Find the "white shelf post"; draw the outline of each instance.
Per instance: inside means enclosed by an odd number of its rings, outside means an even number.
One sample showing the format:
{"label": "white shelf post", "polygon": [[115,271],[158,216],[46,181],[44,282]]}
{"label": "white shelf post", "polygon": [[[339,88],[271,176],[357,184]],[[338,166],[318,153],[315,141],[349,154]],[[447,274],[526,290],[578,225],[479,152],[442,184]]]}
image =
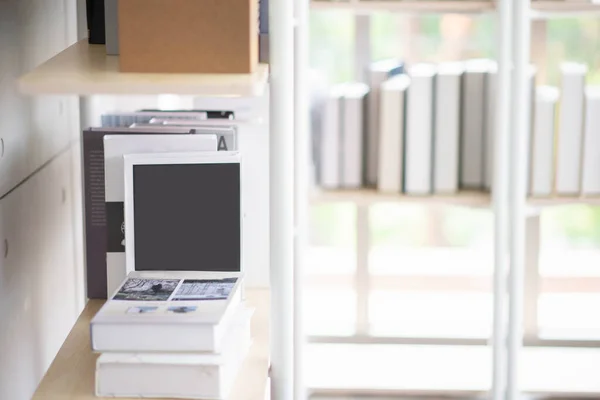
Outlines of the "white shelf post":
{"label": "white shelf post", "polygon": [[528,137],[530,133],[529,117],[530,109],[530,84],[529,67],[531,39],[530,0],[517,0],[513,12],[513,49],[514,69],[512,78],[511,149],[510,178],[510,268],[509,291],[509,324],[507,378],[507,400],[517,400],[520,395],[519,375],[520,371],[520,356],[523,339],[523,308],[524,286],[526,196],[527,167],[527,153]]}
{"label": "white shelf post", "polygon": [[294,292],[293,275],[294,257],[293,253],[294,243],[294,5],[293,0],[270,0],[269,5],[270,45],[270,132],[269,147],[270,165],[270,256],[271,318],[271,395],[274,400],[292,400],[294,391],[293,376],[294,363],[293,358],[294,328]]}
{"label": "white shelf post", "polygon": [[309,124],[310,118],[309,91],[310,87],[308,54],[309,38],[308,26],[309,22],[309,0],[295,0],[295,15],[296,19],[294,64],[295,113],[294,117],[295,127],[295,215],[294,272],[294,369],[293,377],[294,381],[294,400],[305,400],[307,396],[304,380],[304,357],[306,336],[303,321],[303,303],[304,267],[308,249],[309,193],[309,174],[312,164],[311,143]]}
{"label": "white shelf post", "polygon": [[508,172],[509,158],[509,137],[510,133],[511,73],[512,56],[511,52],[512,40],[512,0],[501,0],[497,3],[498,9],[497,40],[497,53],[498,67],[497,78],[498,96],[496,104],[494,156],[494,170],[492,196],[494,215],[494,283],[493,290],[494,294],[493,331],[493,361],[492,400],[504,400],[506,385],[505,363],[506,349],[506,281],[508,258],[508,208],[509,176]]}

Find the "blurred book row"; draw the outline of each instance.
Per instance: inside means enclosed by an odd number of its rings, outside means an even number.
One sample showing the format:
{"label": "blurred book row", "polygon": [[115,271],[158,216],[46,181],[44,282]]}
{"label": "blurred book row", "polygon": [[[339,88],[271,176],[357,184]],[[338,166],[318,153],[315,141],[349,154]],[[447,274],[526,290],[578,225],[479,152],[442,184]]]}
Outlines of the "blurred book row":
{"label": "blurred book row", "polygon": [[[366,82],[350,82],[333,86],[312,106],[316,116],[313,121],[313,152],[316,184],[326,189],[355,189],[365,187],[376,188],[382,192],[422,195],[435,193],[450,194],[462,190],[491,190],[493,182],[496,101],[498,96],[496,63],[491,60],[480,59],[436,64],[415,64],[407,67],[397,60],[385,60],[371,64]],[[572,195],[600,195],[600,89],[586,84],[587,66],[576,63],[565,63],[560,66],[561,76],[560,87],[536,86],[536,69],[532,66],[528,69],[530,84],[530,107],[527,113],[531,127],[527,140],[527,190],[531,196]]]}

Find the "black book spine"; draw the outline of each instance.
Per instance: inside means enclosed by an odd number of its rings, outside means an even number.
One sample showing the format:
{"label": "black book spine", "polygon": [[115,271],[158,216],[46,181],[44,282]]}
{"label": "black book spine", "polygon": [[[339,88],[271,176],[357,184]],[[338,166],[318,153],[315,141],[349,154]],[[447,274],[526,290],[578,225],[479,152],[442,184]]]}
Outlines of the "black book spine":
{"label": "black book spine", "polygon": [[87,15],[89,36],[88,41],[91,44],[105,44],[106,41],[105,36],[105,17],[104,0],[87,0]]}

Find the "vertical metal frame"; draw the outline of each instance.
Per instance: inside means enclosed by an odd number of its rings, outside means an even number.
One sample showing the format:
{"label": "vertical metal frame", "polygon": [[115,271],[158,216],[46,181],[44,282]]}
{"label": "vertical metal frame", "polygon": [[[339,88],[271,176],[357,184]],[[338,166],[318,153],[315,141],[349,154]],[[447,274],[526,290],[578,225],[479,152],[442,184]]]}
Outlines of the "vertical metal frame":
{"label": "vertical metal frame", "polygon": [[514,35],[512,44],[514,67],[512,79],[511,141],[510,146],[511,153],[510,172],[510,198],[509,202],[510,236],[509,315],[507,379],[507,400],[518,400],[520,393],[520,380],[521,364],[520,359],[523,342],[524,268],[525,258],[526,204],[526,189],[527,175],[522,172],[527,170],[527,147],[530,130],[530,101],[531,91],[529,81],[529,68],[531,39],[530,0],[519,0],[514,2],[513,19],[513,27]]}
{"label": "vertical metal frame", "polygon": [[492,341],[493,345],[492,390],[492,400],[504,400],[506,385],[505,357],[506,353],[506,278],[509,259],[508,254],[508,223],[509,215],[508,210],[509,176],[508,172],[509,158],[509,143],[511,112],[511,98],[512,32],[512,18],[513,0],[498,0],[497,4],[498,14],[497,35],[498,41],[497,48],[498,70],[497,74],[498,84],[498,97],[496,105],[493,181],[492,194],[494,217],[494,253],[493,304],[493,330]]}
{"label": "vertical metal frame", "polygon": [[541,232],[540,217],[539,210],[534,213],[526,217],[526,224],[524,278],[524,339],[528,342],[539,340],[538,329],[538,303],[540,292],[541,277],[539,271],[539,261]]}
{"label": "vertical metal frame", "polygon": [[270,58],[269,151],[270,165],[269,169],[270,233],[271,342],[271,371],[271,396],[277,400],[292,400],[294,393],[294,285],[293,281],[294,265],[294,97],[294,2],[290,0],[269,1],[269,17],[270,31],[269,50]]}
{"label": "vertical metal frame", "polygon": [[295,191],[295,208],[294,269],[294,353],[294,370],[293,374],[294,394],[294,400],[306,400],[307,394],[304,379],[304,358],[306,337],[303,321],[304,316],[303,307],[304,265],[308,248],[309,194],[309,166],[312,166],[311,143],[309,128],[310,116],[309,93],[309,63],[308,48],[309,34],[308,30],[309,18],[309,0],[295,0],[295,15],[296,23],[294,39],[294,58],[295,62],[294,71],[294,127],[295,149],[294,171]]}
{"label": "vertical metal frame", "polygon": [[[355,280],[356,302],[356,322],[355,335],[368,336],[369,328],[369,292],[370,288],[369,281],[370,228],[369,217],[370,205],[356,204],[356,263]],[[356,14],[355,18],[354,78],[354,81],[367,82],[367,71],[371,61],[371,16],[368,14]]]}
{"label": "vertical metal frame", "polygon": [[369,264],[370,240],[369,205],[359,204],[356,207],[356,261],[355,282],[356,300],[356,330],[355,334],[359,336],[367,336],[369,333],[369,306],[370,284]]}

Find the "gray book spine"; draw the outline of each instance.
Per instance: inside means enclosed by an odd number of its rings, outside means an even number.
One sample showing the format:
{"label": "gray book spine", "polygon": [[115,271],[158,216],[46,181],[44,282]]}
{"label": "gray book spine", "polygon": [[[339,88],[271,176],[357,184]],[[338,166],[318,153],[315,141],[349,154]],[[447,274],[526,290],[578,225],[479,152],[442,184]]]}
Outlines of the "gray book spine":
{"label": "gray book spine", "polygon": [[485,95],[486,72],[482,71],[467,71],[464,76],[463,83],[462,112],[462,117],[463,125],[461,143],[461,160],[460,183],[461,188],[472,189],[483,189],[485,185],[485,139],[484,135],[485,127],[485,106],[486,102]]}
{"label": "gray book spine", "polygon": [[106,55],[119,55],[119,35],[118,12],[118,0],[104,0],[105,14],[105,26],[106,48]]}

